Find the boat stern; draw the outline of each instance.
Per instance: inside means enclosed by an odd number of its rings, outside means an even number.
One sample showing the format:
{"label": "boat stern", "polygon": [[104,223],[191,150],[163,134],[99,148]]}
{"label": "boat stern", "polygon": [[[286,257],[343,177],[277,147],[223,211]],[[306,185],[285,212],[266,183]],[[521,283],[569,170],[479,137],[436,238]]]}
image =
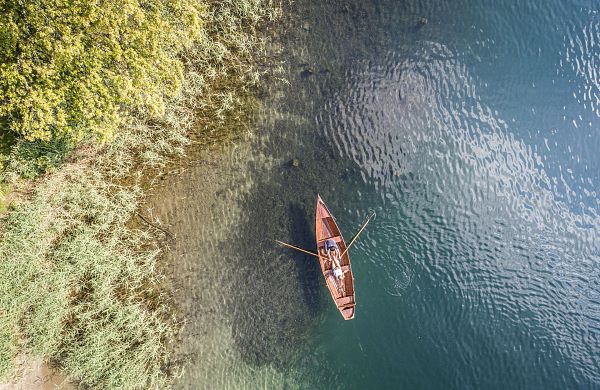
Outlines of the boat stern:
{"label": "boat stern", "polygon": [[341,309],[340,312],[345,320],[349,320],[354,319],[355,309],[355,307],[354,306],[343,309]]}

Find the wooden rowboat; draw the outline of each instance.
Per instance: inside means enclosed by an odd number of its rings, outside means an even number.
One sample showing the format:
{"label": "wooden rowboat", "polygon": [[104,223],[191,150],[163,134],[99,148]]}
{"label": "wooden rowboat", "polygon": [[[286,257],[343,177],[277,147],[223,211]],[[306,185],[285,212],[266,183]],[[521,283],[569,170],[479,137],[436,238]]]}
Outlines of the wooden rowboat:
{"label": "wooden rowboat", "polygon": [[[317,253],[319,258],[321,269],[331,296],[338,309],[345,320],[353,319],[355,314],[355,302],[354,280],[346,244],[335,219],[319,195],[317,195],[316,208],[316,233]],[[335,241],[339,248],[341,255],[340,264],[344,273],[340,281],[333,275],[332,264],[327,255],[327,251],[325,247],[325,242],[328,238]]]}
{"label": "wooden rowboat", "polygon": [[[355,302],[354,279],[351,268],[348,250],[354,243],[366,227],[370,220],[375,217],[375,212],[372,211],[360,229],[353,237],[347,245],[341,234],[340,230],[335,219],[319,195],[317,195],[316,210],[316,233],[317,253],[277,240],[273,240],[281,245],[288,247],[318,258],[326,284],[334,302],[345,320],[349,320],[354,318],[356,301]],[[336,244],[339,251],[338,256],[342,274],[340,278],[335,277],[332,266],[332,262],[327,252],[326,243],[329,240],[333,240]]]}

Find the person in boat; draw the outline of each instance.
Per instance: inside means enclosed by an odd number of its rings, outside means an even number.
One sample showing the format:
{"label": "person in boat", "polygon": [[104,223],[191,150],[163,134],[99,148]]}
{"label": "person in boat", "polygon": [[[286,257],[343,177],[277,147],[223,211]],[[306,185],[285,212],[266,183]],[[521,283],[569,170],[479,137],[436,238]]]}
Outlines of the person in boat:
{"label": "person in boat", "polygon": [[333,275],[336,279],[341,280],[345,273],[341,267],[340,261],[341,261],[340,257],[341,253],[337,244],[333,239],[327,239],[325,243],[325,247],[329,260],[332,265],[332,271]]}

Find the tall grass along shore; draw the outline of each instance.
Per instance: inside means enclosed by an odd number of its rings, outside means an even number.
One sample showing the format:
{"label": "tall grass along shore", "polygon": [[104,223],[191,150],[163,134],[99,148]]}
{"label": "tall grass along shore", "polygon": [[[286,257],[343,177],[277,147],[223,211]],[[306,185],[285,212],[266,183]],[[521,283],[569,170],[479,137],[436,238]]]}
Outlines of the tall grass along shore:
{"label": "tall grass along shore", "polygon": [[246,111],[250,90],[261,78],[254,64],[264,45],[260,30],[279,16],[280,4],[266,0],[223,0],[219,1],[161,0],[138,1],[46,0],[34,2],[4,0],[0,5],[0,126],[1,130],[0,167],[0,380],[8,380],[15,375],[17,357],[40,358],[60,371],[73,383],[85,388],[111,389],[168,388],[182,367],[173,361],[172,353],[181,325],[158,262],[160,252],[150,233],[131,221],[143,196],[142,186],[144,174],[162,167],[170,157],[183,154],[189,142],[208,142],[227,137],[228,121]]}

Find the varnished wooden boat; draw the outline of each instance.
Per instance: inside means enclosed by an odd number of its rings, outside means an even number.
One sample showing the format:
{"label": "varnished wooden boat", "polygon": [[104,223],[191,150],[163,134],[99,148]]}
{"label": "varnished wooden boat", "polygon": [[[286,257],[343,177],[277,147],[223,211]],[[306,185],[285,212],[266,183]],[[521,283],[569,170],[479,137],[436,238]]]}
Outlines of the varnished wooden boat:
{"label": "varnished wooden boat", "polygon": [[[319,195],[318,194],[316,204],[316,233],[317,251],[323,275],[332,298],[338,309],[345,320],[353,319],[355,314],[355,300],[354,281],[349,256],[346,250],[347,247],[336,221]],[[341,281],[334,277],[331,262],[328,258],[324,242],[328,239],[333,239],[337,244],[343,256],[341,258],[340,264],[344,273]]]}

